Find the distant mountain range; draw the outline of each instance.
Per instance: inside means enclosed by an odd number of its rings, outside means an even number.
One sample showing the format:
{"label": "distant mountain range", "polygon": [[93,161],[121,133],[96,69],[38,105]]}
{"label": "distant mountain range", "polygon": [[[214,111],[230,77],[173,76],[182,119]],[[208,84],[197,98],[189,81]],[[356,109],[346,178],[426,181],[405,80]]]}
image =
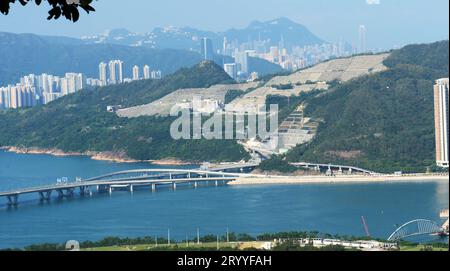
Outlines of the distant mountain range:
{"label": "distant mountain range", "polygon": [[187,27],[183,27],[179,28],[175,27],[155,28],[151,32],[143,34],[134,33],[124,29],[118,29],[112,30],[100,35],[82,37],[82,40],[89,44],[99,44],[104,43],[142,47],[141,46],[159,49],[167,49],[165,48],[192,50],[197,51],[199,48],[199,40],[204,37],[212,39],[215,49],[222,49],[224,38],[229,42],[236,42],[240,44],[251,41],[263,41],[268,46],[278,46],[282,41],[286,47],[311,45],[324,43],[324,41],[315,35],[304,26],[294,22],[286,18],[280,18],[264,22],[254,21],[247,27],[243,29],[231,29],[224,32],[217,32],[205,31]]}
{"label": "distant mountain range", "polygon": [[[30,34],[16,34],[0,32],[0,86],[16,83],[23,76],[32,73],[37,74],[46,73],[60,76],[68,72],[80,72],[89,77],[98,78],[98,66],[101,61],[106,62],[113,59],[119,59],[125,62],[124,71],[125,77],[132,77],[132,66],[137,65],[141,66],[148,65],[153,69],[161,70],[163,75],[168,75],[184,67],[190,67],[202,61],[201,55],[197,52],[179,49],[155,49],[147,47],[136,47],[110,43],[90,44],[85,41],[73,38],[41,36]],[[280,66],[261,59],[249,58],[250,69],[257,72],[261,75],[276,73],[282,70]],[[217,55],[214,60],[220,67],[225,62],[233,61],[228,57]]]}

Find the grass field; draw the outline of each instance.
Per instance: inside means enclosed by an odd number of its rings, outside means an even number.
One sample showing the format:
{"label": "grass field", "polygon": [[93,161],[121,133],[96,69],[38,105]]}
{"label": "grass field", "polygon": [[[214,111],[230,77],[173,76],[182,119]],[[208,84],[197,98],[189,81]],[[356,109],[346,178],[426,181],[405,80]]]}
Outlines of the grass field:
{"label": "grass field", "polygon": [[406,246],[401,246],[400,251],[412,252],[413,251],[423,251],[428,249],[430,251],[444,251],[448,252],[449,250],[449,248],[442,248],[434,247],[423,245],[404,245]]}

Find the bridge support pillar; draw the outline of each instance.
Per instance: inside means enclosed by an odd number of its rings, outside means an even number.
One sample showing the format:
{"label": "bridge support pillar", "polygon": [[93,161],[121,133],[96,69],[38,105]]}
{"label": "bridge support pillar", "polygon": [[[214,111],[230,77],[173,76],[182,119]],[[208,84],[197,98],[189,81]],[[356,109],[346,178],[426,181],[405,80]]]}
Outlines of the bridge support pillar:
{"label": "bridge support pillar", "polygon": [[62,189],[57,189],[59,190],[56,190],[58,194],[58,198],[61,199],[64,197],[64,193]]}
{"label": "bridge support pillar", "polygon": [[198,182],[196,180],[194,183],[194,188],[197,188],[198,186]]}
{"label": "bridge support pillar", "polygon": [[133,193],[134,191],[134,189],[133,185],[130,185],[130,192]]}
{"label": "bridge support pillar", "polygon": [[17,206],[18,204],[18,199],[19,195],[15,194],[17,195],[13,195],[7,196],[8,201],[7,205],[10,206]]}
{"label": "bridge support pillar", "polygon": [[74,195],[74,188],[70,188],[66,190],[66,197],[68,198],[72,198]]}
{"label": "bridge support pillar", "polygon": [[111,196],[113,191],[113,190],[112,186],[108,186],[108,191]]}
{"label": "bridge support pillar", "polygon": [[177,185],[176,182],[173,182],[172,185],[173,190],[176,190],[177,189]]}
{"label": "bridge support pillar", "polygon": [[218,181],[216,179],[215,184],[215,186],[218,187],[219,185]]}
{"label": "bridge support pillar", "polygon": [[87,187],[83,186],[80,186],[79,189],[80,196],[82,196],[82,197],[87,195]]}
{"label": "bridge support pillar", "polygon": [[156,184],[151,184],[152,193],[153,192],[157,191],[156,190]]}
{"label": "bridge support pillar", "polygon": [[40,200],[41,201],[48,201],[50,200],[52,191],[45,191],[43,192],[39,192]]}

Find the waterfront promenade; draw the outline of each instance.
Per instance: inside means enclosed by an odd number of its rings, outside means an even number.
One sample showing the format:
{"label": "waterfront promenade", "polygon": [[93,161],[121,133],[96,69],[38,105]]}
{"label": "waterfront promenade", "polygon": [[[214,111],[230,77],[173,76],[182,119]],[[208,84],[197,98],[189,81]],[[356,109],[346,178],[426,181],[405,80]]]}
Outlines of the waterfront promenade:
{"label": "waterfront promenade", "polygon": [[287,184],[291,185],[314,184],[327,184],[332,183],[336,184],[343,183],[341,184],[350,183],[378,183],[401,182],[409,183],[414,182],[449,181],[449,175],[416,174],[406,174],[404,175],[345,175],[327,176],[323,175],[311,176],[283,176],[269,175],[261,177],[257,176],[251,177],[239,177],[235,180],[228,183],[228,185],[268,185]]}

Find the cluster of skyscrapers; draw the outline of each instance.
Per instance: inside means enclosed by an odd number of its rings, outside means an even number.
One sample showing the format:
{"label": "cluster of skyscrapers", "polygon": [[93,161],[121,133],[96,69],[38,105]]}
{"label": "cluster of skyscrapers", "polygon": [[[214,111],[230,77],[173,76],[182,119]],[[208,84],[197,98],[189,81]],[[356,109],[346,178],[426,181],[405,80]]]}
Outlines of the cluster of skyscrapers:
{"label": "cluster of skyscrapers", "polygon": [[143,77],[140,76],[140,67],[136,65],[132,68],[132,78],[124,78],[123,67],[123,61],[119,60],[111,60],[108,64],[102,61],[99,65],[99,86],[104,86],[125,83],[138,80],[145,79],[162,79],[162,72],[159,70],[151,70],[149,66],[145,65],[142,70],[143,70]]}
{"label": "cluster of skyscrapers", "polygon": [[214,51],[212,39],[206,38],[201,38],[201,53],[204,59],[209,60],[213,60],[214,53],[230,56],[234,58],[234,62],[230,63],[224,63],[224,70],[233,78],[240,80],[244,79],[251,80],[252,74],[251,68],[248,61],[249,57],[260,58],[279,65],[284,69],[293,71],[313,65],[329,59],[349,56],[353,54],[359,54],[368,53],[367,42],[367,30],[365,25],[360,25],[358,29],[358,41],[350,45],[342,41],[335,43],[327,43],[303,46],[287,46],[282,34],[278,43],[274,45],[272,40],[251,40],[246,42],[240,43],[236,40],[230,41],[225,37],[223,40],[223,45],[220,50]]}
{"label": "cluster of skyscrapers", "polygon": [[[103,62],[102,61],[99,65],[99,76],[100,86],[106,86],[106,85],[122,83],[124,82],[123,71],[123,64],[124,62],[120,60],[112,60],[107,64]],[[108,69],[109,73],[106,73]]]}
{"label": "cluster of skyscrapers", "polygon": [[162,78],[162,74],[161,70],[151,70],[149,66],[148,65],[144,65],[142,71],[143,71],[143,75],[141,78],[140,71],[140,67],[136,65],[133,68],[133,74],[132,81],[140,80],[145,79],[143,80],[152,79],[160,79]]}
{"label": "cluster of skyscrapers", "polygon": [[84,88],[93,87],[105,86],[113,84],[127,83],[135,80],[148,79],[162,79],[162,74],[160,70],[151,70],[147,64],[143,68],[143,77],[140,76],[140,70],[138,66],[133,66],[133,78],[124,78],[124,71],[123,66],[124,62],[120,60],[112,60],[107,64],[103,62],[99,64],[99,79],[91,78],[87,78],[81,73],[66,73],[64,77],[47,74],[36,75],[32,74],[22,77],[17,85],[9,85],[5,87],[0,87],[0,109],[15,109],[19,108],[32,107],[37,105],[46,104],[66,95],[74,93]]}
{"label": "cluster of skyscrapers", "polygon": [[85,87],[86,87],[86,80],[82,73],[66,73],[64,77],[60,77],[43,73],[45,74],[37,75],[31,74],[21,78],[19,83],[15,85],[9,85],[5,87],[0,87],[0,109],[31,107],[41,104],[46,104],[56,99],[69,94],[74,93]]}

